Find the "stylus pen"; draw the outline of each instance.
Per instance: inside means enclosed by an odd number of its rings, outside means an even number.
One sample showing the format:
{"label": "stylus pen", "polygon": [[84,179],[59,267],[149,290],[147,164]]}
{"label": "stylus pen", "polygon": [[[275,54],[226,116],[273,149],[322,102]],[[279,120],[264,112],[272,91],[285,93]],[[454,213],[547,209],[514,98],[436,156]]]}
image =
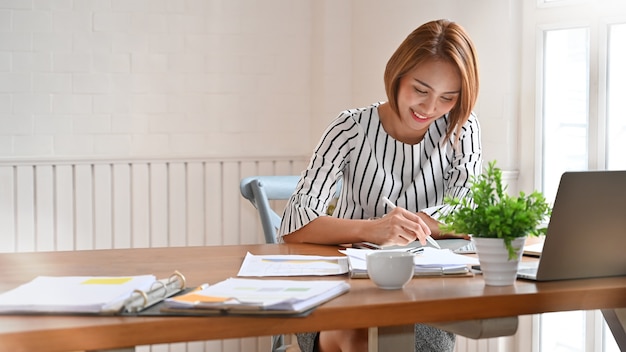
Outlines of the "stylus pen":
{"label": "stylus pen", "polygon": [[[427,241],[433,246],[438,249],[441,249],[440,245],[429,235],[426,238]],[[383,196],[382,199],[384,203],[392,209],[393,209],[397,206],[395,204],[390,201],[387,197]]]}

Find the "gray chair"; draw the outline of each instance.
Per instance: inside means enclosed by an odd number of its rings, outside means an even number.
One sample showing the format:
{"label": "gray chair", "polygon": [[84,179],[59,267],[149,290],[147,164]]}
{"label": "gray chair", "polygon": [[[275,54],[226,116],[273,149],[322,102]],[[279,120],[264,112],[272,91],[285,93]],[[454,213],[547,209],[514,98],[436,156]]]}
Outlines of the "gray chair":
{"label": "gray chair", "polygon": [[[242,196],[250,201],[258,211],[262,226],[266,243],[277,243],[276,233],[281,223],[281,216],[276,213],[270,205],[270,201],[275,200],[288,200],[293,193],[299,180],[299,176],[251,176],[241,180],[240,185],[240,191]],[[271,351],[276,352],[285,351],[288,346],[285,344],[283,335],[272,336],[272,344]]]}
{"label": "gray chair", "polygon": [[[252,176],[242,179],[240,183],[240,191],[243,197],[249,200],[255,207],[259,214],[265,238],[266,243],[277,243],[276,234],[282,219],[270,205],[270,201],[275,200],[288,200],[294,191],[301,176],[289,175],[277,175],[275,176]],[[338,197],[342,182],[339,180],[336,187],[336,197]]]}
{"label": "gray chair", "polygon": [[265,243],[277,243],[276,234],[281,222],[281,216],[276,213],[272,208],[270,204],[270,200],[288,200],[293,193],[299,180],[299,176],[251,176],[241,180],[240,185],[240,191],[243,197],[249,200],[255,207],[259,214],[265,238]]}

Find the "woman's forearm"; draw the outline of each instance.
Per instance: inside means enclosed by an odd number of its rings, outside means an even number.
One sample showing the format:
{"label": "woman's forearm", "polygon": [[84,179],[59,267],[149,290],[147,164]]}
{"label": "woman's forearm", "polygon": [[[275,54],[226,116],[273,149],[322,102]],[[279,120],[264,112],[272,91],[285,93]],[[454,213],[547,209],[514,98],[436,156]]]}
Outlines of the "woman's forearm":
{"label": "woman's forearm", "polygon": [[344,244],[360,242],[366,240],[364,235],[368,220],[354,219],[345,219],[328,216],[322,216],[315,219],[306,225],[290,234],[284,236],[283,239],[286,243],[305,243],[328,244]]}

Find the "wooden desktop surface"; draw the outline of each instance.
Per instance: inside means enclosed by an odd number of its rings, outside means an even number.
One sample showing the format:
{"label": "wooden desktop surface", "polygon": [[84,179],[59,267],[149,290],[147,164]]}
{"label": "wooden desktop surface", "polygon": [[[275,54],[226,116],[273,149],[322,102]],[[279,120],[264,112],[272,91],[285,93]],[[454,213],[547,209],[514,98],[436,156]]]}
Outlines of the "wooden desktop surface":
{"label": "wooden desktop surface", "polygon": [[[151,344],[258,336],[332,329],[403,325],[421,322],[439,322],[523,315],[554,311],[583,310],[626,307],[626,277],[620,277],[538,283],[518,280],[514,286],[502,287],[485,286],[481,275],[473,277],[415,278],[402,290],[387,291],[379,289],[368,279],[350,279],[346,276],[317,278],[324,279],[349,280],[351,291],[319,307],[309,316],[302,318],[258,317],[100,317],[78,316],[0,316],[0,351],[55,351],[109,349]],[[123,275],[153,274],[160,278],[168,277],[175,269],[185,274],[188,286],[196,286],[206,282],[211,283],[236,276],[246,252],[257,254],[300,254],[339,255],[337,247],[329,246],[294,244],[282,245],[247,245],[107,250],[0,254],[0,293],[41,275]]]}

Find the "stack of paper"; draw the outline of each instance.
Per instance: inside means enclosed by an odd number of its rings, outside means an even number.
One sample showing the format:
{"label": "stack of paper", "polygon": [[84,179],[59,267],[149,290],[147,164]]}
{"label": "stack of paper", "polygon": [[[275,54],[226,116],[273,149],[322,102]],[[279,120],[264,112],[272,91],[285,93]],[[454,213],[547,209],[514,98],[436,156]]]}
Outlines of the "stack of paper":
{"label": "stack of paper", "polygon": [[[415,263],[415,276],[426,275],[464,275],[469,273],[468,265],[478,265],[478,259],[476,258],[457,254],[447,249],[437,249],[429,247],[424,247],[423,250],[416,254],[414,259]],[[380,251],[382,250],[360,249],[348,248],[340,251],[348,256],[350,267],[350,276],[353,278],[367,278],[366,255],[374,251]],[[406,251],[406,249],[391,249],[387,251]]]}
{"label": "stack of paper", "polygon": [[307,312],[323,303],[348,291],[350,285],[342,280],[279,280],[231,278],[218,283],[165,300],[165,306],[161,311],[170,312],[196,314],[281,314],[294,315]]}

